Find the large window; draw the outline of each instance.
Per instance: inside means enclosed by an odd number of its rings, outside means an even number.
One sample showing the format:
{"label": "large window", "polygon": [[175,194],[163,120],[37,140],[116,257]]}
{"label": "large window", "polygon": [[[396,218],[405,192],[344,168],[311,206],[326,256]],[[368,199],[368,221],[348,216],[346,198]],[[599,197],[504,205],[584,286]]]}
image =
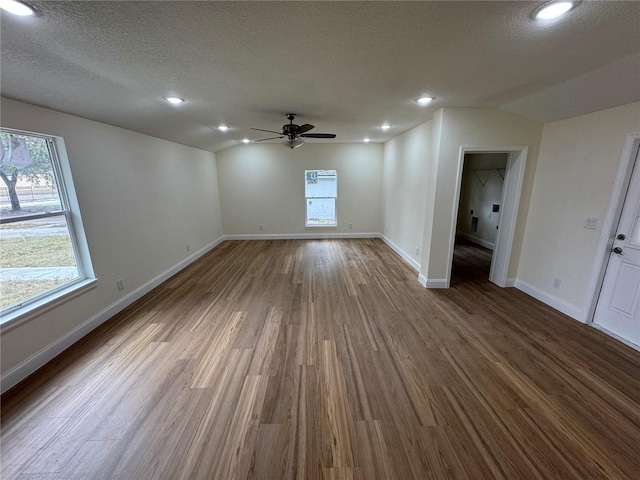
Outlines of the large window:
{"label": "large window", "polygon": [[10,319],[24,312],[63,295],[64,291],[83,282],[91,269],[86,251],[78,243],[77,232],[74,228],[74,217],[79,223],[79,216],[70,207],[68,192],[59,157],[55,138],[2,129],[0,133],[1,146],[0,151],[0,226],[0,311],[3,323],[9,314]]}
{"label": "large window", "polygon": [[337,227],[336,207],[337,189],[337,174],[336,170],[306,170],[305,175],[306,227]]}

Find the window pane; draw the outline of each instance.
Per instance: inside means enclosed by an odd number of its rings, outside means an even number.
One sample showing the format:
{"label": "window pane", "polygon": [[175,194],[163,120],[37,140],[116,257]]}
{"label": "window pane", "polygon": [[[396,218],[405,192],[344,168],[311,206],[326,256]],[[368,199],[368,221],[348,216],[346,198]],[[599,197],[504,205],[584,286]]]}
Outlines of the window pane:
{"label": "window pane", "polygon": [[305,197],[337,197],[337,181],[336,170],[307,170],[305,173]]}
{"label": "window pane", "polygon": [[335,206],[335,198],[314,198],[312,199],[307,199],[307,225],[319,225],[324,226],[337,224]]}
{"label": "window pane", "polygon": [[31,136],[1,132],[0,169],[2,180],[0,184],[0,214],[4,217],[18,216],[58,211],[62,210],[62,206],[48,145],[45,139]]}
{"label": "window pane", "polygon": [[0,309],[22,303],[30,298],[52,289],[79,277],[79,273],[69,233],[66,217],[62,214],[51,217],[17,222],[0,225]]}

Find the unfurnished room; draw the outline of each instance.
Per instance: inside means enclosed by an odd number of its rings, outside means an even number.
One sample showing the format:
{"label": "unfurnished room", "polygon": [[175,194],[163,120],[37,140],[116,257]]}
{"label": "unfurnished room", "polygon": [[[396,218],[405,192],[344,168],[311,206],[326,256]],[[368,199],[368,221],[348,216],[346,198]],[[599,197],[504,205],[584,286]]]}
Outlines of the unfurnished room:
{"label": "unfurnished room", "polygon": [[0,371],[1,377],[0,478],[10,480],[215,480],[640,479],[640,1],[99,1],[0,0]]}

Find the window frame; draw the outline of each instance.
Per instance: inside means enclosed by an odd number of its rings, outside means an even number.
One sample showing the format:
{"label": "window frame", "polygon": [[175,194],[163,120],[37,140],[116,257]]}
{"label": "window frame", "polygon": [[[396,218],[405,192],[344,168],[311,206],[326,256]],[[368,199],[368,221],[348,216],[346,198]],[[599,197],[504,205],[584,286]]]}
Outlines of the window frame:
{"label": "window frame", "polygon": [[0,327],[4,332],[8,327],[13,327],[41,314],[46,311],[95,286],[97,282],[93,270],[88,247],[77,200],[63,138],[56,136],[4,127],[0,129],[4,133],[40,138],[46,142],[60,201],[60,208],[49,212],[13,216],[0,218],[1,225],[38,219],[64,216],[78,271],[78,276],[60,285],[25,299],[19,303],[0,310]]}
{"label": "window frame", "polygon": [[[305,228],[338,228],[338,214],[337,210],[338,188],[338,174],[337,169],[333,168],[327,169],[305,169],[304,181],[305,195]],[[335,196],[319,197],[308,197],[306,192],[307,188],[307,172],[325,172],[327,171],[331,171],[335,172]],[[335,223],[329,224],[308,224],[308,203],[310,199],[332,199],[334,202],[334,211]]]}

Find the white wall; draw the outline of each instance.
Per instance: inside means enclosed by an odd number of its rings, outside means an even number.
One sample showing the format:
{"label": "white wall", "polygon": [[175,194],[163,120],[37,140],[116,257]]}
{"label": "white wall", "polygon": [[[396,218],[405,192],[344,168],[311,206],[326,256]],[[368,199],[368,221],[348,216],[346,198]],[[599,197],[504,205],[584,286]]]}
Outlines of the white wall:
{"label": "white wall", "polygon": [[[223,221],[225,235],[281,235],[354,234],[369,233],[378,234],[382,229],[382,199],[382,166],[383,146],[379,144],[330,144],[308,143],[298,149],[289,149],[278,143],[241,145],[217,153],[217,160]],[[338,197],[336,201],[338,228],[305,228],[304,169],[336,169],[338,178]]]}
{"label": "white wall", "polygon": [[521,249],[521,244],[542,129],[542,125],[514,114],[492,108],[446,108],[438,111],[434,117],[434,129],[432,135],[432,148],[431,169],[436,172],[436,178],[431,178],[431,182],[435,184],[435,192],[427,196],[426,212],[427,216],[424,233],[421,264],[421,276],[427,283],[442,286],[446,283],[449,264],[449,247],[452,241],[453,224],[457,219],[457,211],[453,211],[457,200],[456,191],[458,161],[461,147],[487,147],[528,146],[527,162],[511,258],[508,271],[509,278],[515,278]]}
{"label": "white wall", "polygon": [[[2,369],[3,375],[67,335],[84,322],[118,303],[141,287],[221,237],[221,214],[217,181],[215,154],[8,99],[2,98],[2,126],[57,136],[64,138],[98,285],[87,292],[14,328],[2,331]],[[115,288],[118,277],[124,280],[125,290],[120,292]],[[188,243],[191,249],[190,254],[185,250]]]}
{"label": "white wall", "polygon": [[[460,147],[528,146],[529,150],[509,277],[517,276],[521,288],[572,307],[583,304],[600,231],[581,228],[586,216],[604,217],[626,133],[640,130],[640,103],[543,125],[500,110],[480,108],[440,109],[433,118],[384,144],[308,144],[292,151],[279,144],[238,146],[215,154],[7,99],[2,99],[2,126],[59,136],[65,140],[98,284],[96,288],[13,329],[2,331],[2,374],[14,370],[94,316],[120,305],[130,294],[189,258],[184,246],[189,243],[193,253],[219,240],[223,227],[226,235],[295,234],[375,234],[382,232],[426,278],[438,279],[446,276],[450,235],[456,217],[453,210],[457,163]],[[338,169],[338,228],[304,229],[304,169]],[[126,291],[117,292],[115,279],[124,279]],[[553,277],[562,279],[560,290],[551,289]],[[415,254],[416,246],[422,246],[419,256]]]}
{"label": "white wall", "polygon": [[420,254],[415,249],[422,247],[427,189],[426,182],[431,152],[432,121],[428,121],[392,139],[384,144],[383,188],[383,218],[384,228],[383,233],[387,241],[393,244],[400,253],[419,270]]}
{"label": "white wall", "polygon": [[[575,318],[581,319],[583,306],[587,300],[587,287],[592,270],[597,246],[601,235],[601,227],[613,186],[625,139],[627,134],[640,131],[640,102],[543,125],[544,127],[517,277],[524,289],[551,303],[556,303]],[[599,221],[596,230],[582,228],[586,217],[598,217]],[[560,289],[552,288],[554,277],[561,280]]]}
{"label": "white wall", "polygon": [[[497,213],[492,211],[494,203],[500,206],[504,181],[504,172],[507,162],[508,153],[479,153],[477,154],[465,154],[464,159],[464,171],[462,181],[457,223],[457,235],[494,250],[497,228],[500,224],[501,209]],[[478,217],[477,231],[472,231],[472,217]]]}

